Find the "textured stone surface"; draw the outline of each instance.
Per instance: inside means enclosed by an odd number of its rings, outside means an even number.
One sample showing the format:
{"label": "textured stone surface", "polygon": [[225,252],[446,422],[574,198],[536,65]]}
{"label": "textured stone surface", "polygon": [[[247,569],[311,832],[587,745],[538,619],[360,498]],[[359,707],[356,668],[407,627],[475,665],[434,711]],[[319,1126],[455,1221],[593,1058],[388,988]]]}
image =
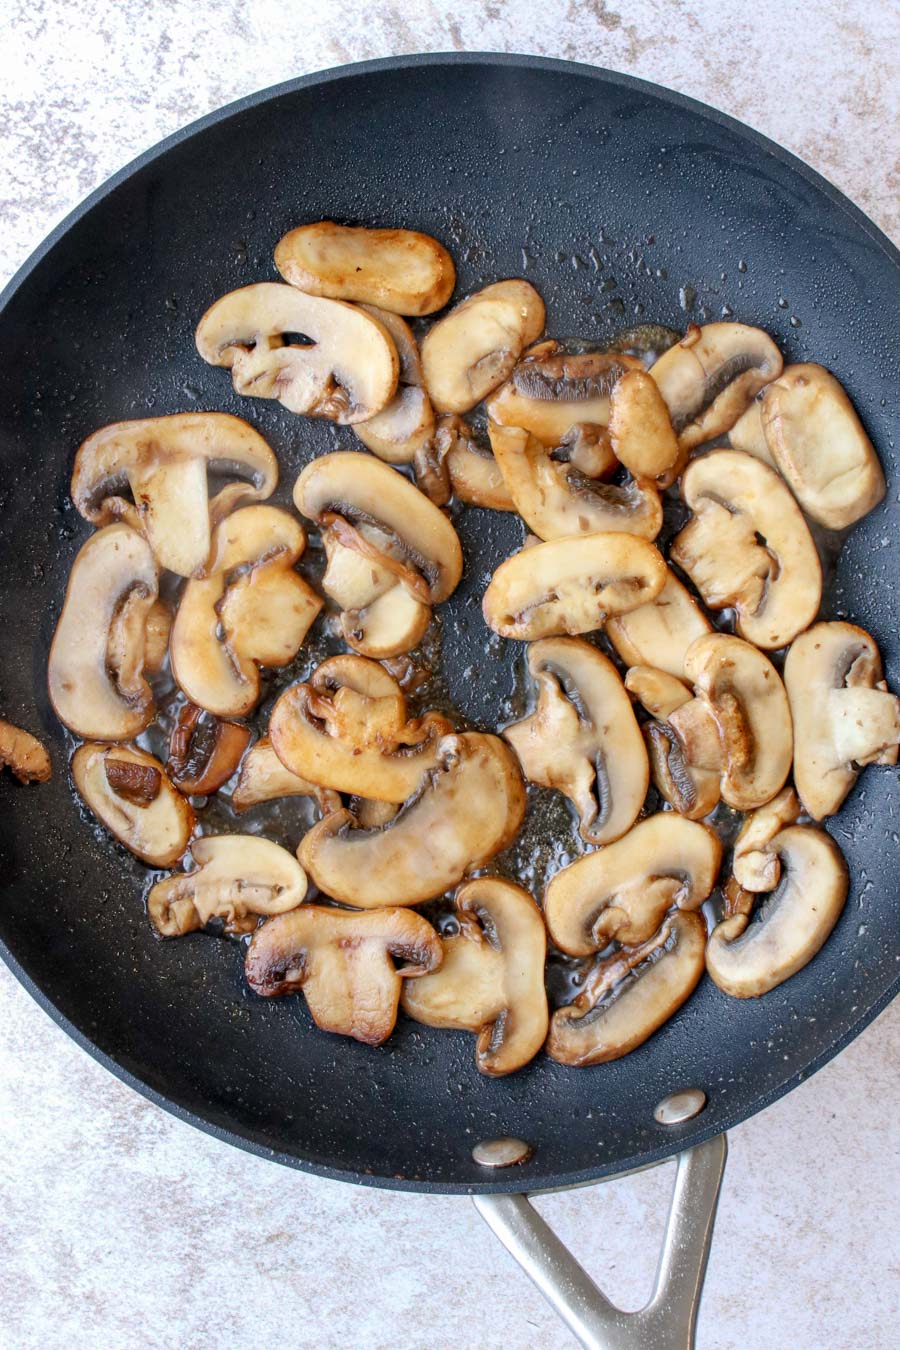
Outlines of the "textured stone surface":
{"label": "textured stone surface", "polygon": [[[0,1346],[247,1348],[270,1342],[308,1347],[561,1347],[575,1344],[484,1227],[468,1201],[379,1193],[287,1173],[192,1131],[123,1087],[70,1043],[4,971],[0,975],[0,1135],[4,1156],[0,1211]],[[896,237],[898,231],[898,10],[887,2],[811,0],[800,10],[769,0],[744,8],[717,0],[633,0],[629,3],[384,4],[373,0],[255,0],[255,4],[128,0],[7,0],[0,11],[0,281],[6,278],[53,223],[113,170],[166,134],[230,99],[304,71],[395,52],[460,48],[535,51],[626,70],[706,100],[765,132],[811,162]],[[898,1070],[900,1015],[895,1008],[809,1083],[734,1133],[698,1335],[701,1350],[793,1347],[879,1350],[897,1344]],[[671,1168],[542,1201],[539,1206],[589,1268],[627,1308],[641,1303],[652,1278]]]}

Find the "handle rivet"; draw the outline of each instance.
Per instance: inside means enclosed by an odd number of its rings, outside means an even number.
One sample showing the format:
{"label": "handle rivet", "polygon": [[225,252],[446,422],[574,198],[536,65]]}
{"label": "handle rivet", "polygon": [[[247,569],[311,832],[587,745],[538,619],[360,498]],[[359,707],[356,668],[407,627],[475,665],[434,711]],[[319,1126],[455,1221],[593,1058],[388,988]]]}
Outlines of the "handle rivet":
{"label": "handle rivet", "polygon": [[660,1101],[653,1112],[654,1118],[660,1125],[669,1126],[682,1123],[692,1119],[702,1111],[708,1101],[705,1092],[698,1088],[691,1088],[671,1093]]}
{"label": "handle rivet", "polygon": [[472,1150],[472,1158],[481,1167],[500,1168],[523,1163],[529,1160],[533,1152],[532,1147],[523,1140],[512,1137],[502,1137],[500,1138],[480,1141]]}

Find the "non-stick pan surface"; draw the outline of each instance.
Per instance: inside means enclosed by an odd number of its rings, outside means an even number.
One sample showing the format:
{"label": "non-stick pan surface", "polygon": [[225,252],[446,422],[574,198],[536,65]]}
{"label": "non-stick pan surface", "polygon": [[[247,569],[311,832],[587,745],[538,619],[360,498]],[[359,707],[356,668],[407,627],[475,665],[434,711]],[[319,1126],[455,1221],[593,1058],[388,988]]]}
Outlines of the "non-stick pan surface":
{"label": "non-stick pan surface", "polygon": [[[861,413],[888,472],[889,498],[848,539],[824,613],[854,619],[878,638],[894,688],[899,684],[896,407],[900,380],[900,270],[897,252],[841,194],[767,140],[690,101],[621,75],[529,57],[461,56],[396,59],[311,76],[228,107],[150,152],[96,193],[40,248],[5,292],[0,323],[1,712],[47,737],[56,773],[46,788],[0,787],[0,932],[10,966],[56,1021],[119,1076],[192,1123],[279,1161],[335,1177],[425,1190],[514,1189],[575,1183],[651,1160],[735,1124],[799,1082],[854,1036],[892,996],[897,980],[895,774],[870,769],[831,826],[852,871],[851,899],[826,948],[804,971],[761,1001],[734,1002],[705,981],[690,1003],[646,1045],[620,1062],[577,1072],[541,1058],[511,1080],[487,1081],[475,1072],[471,1036],[428,1031],[404,1020],[380,1051],[315,1031],[300,998],[264,1003],[244,990],[240,947],[201,935],[164,943],[153,937],[140,900],[144,870],[83,819],[66,782],[67,743],[45,696],[46,655],[72,557],[88,531],[67,501],[72,456],[82,437],[109,420],[198,408],[231,410],[258,425],[278,453],[285,491],[309,456],[353,437],[292,416],[275,403],[237,400],[225,373],[205,366],[194,353],[193,327],[206,306],[226,289],[273,276],[272,245],[290,225],[317,218],[412,226],[442,238],[458,261],[460,294],[501,276],[527,274],[548,302],[548,331],[601,339],[639,318],[673,325],[730,315],[770,330],[790,360],[817,359],[837,372]],[[445,668],[452,698],[476,725],[493,724],[512,683],[513,643],[488,648],[478,605],[486,574],[522,537],[512,519],[470,510],[461,519],[467,577],[443,610]],[[469,1158],[475,1141],[511,1132],[537,1150],[529,1165],[489,1178]],[[668,1132],[653,1122],[652,1107],[666,1092],[700,1085],[710,1102],[696,1122]]]}

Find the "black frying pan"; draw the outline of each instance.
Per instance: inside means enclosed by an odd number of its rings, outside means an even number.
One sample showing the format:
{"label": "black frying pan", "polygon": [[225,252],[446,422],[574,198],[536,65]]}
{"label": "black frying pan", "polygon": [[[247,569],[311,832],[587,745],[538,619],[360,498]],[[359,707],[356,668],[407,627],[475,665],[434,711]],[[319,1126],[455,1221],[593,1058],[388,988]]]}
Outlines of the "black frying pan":
{"label": "black frying pan", "polygon": [[[50,741],[56,776],[46,788],[2,786],[0,931],[5,959],[33,995],[90,1053],[153,1100],[211,1133],[281,1162],[337,1178],[425,1191],[514,1190],[576,1183],[648,1162],[729,1128],[796,1085],[859,1033],[897,989],[895,775],[869,769],[830,828],[846,854],[854,881],[844,915],[822,952],[806,969],[761,1001],[734,1002],[706,981],[685,1008],[642,1048],[617,1063],[573,1072],[542,1058],[508,1081],[486,1081],[474,1070],[472,1037],[427,1030],[404,1020],[380,1051],[316,1032],[300,998],[264,1003],[244,989],[241,947],[200,935],[164,943],[153,937],[140,900],[146,872],[83,819],[66,780],[67,743],[45,696],[46,656],[71,560],[88,531],[67,500],[73,453],[86,434],[109,420],[195,408],[228,409],[260,427],[280,457],[283,499],[309,456],[353,438],[262,401],[238,401],[224,372],[206,367],[194,353],[193,326],[210,301],[232,287],[273,276],[272,246],[292,224],[320,218],[415,227],[443,239],[458,261],[460,294],[523,269],[547,300],[549,332],[603,339],[640,317],[676,327],[729,313],[771,331],[790,360],[817,359],[838,373],[865,421],[889,474],[889,501],[860,524],[845,547],[823,612],[852,618],[876,635],[894,687],[900,682],[896,551],[897,453],[893,446],[900,344],[898,251],[844,197],[781,149],[717,113],[631,78],[532,57],[406,57],[310,76],[232,105],[148,153],[98,191],[41,246],[3,294],[0,321],[0,544],[2,548],[0,710]],[[483,575],[522,539],[513,519],[471,510],[459,522],[468,567],[463,585],[442,610],[448,694],[474,725],[493,725],[511,686],[515,643],[488,650],[478,605]],[[534,1159],[511,1173],[487,1174],[469,1156],[473,1142],[507,1132],[534,1144]],[[654,1123],[652,1108],[667,1092],[701,1086],[710,1100],[699,1118],[672,1131]]]}

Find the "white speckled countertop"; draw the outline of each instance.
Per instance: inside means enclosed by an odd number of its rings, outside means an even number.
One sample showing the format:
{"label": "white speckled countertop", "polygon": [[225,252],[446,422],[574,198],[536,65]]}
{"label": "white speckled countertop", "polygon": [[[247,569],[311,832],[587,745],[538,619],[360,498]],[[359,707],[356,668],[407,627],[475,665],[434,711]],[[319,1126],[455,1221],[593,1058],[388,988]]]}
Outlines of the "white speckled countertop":
{"label": "white speckled countertop", "polygon": [[[289,1173],[193,1131],[122,1086],[69,1041],[3,969],[0,973],[0,1136],[4,1159],[0,1201],[0,1347],[121,1347],[248,1348],[267,1343],[318,1347],[567,1347],[575,1343],[486,1229],[469,1201],[364,1190]],[[801,8],[765,0],[743,8],[728,0],[604,0],[391,5],[378,0],[155,0],[6,0],[0,11],[0,283],[54,223],[107,175],[174,129],[238,96],[306,71],[390,53],[458,48],[541,52],[629,71],[705,100],[767,133],[813,164],[896,238],[900,230],[897,51],[900,47],[900,13],[890,0],[810,0]],[[820,1074],[734,1133],[698,1332],[701,1350],[888,1349],[898,1338],[898,1061],[900,1010],[895,1006]],[[671,1175],[666,1167],[642,1176],[540,1201],[540,1209],[622,1306],[637,1307],[650,1287]]]}

